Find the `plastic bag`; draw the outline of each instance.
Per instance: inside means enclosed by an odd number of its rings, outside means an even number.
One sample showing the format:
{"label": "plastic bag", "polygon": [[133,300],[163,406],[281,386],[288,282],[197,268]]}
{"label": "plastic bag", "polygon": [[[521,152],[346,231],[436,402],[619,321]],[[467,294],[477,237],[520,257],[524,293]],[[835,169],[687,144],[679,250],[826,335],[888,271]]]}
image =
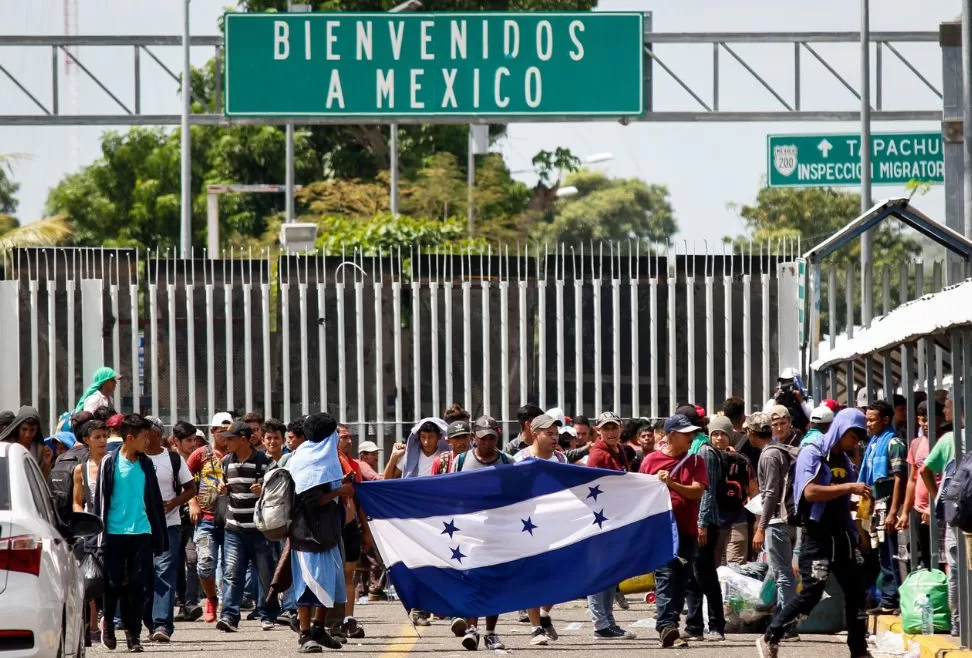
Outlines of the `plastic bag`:
{"label": "plastic bag", "polygon": [[97,556],[93,553],[86,553],[80,565],[80,569],[84,584],[86,599],[98,599],[104,595],[105,587],[105,579],[103,567]]}
{"label": "plastic bag", "polygon": [[948,587],[946,574],[939,570],[920,569],[908,575],[899,590],[902,624],[904,632],[908,634],[920,634],[922,626],[921,612],[916,604],[920,594],[927,594],[932,607],[932,614],[935,630],[941,632],[946,632],[950,630],[951,625],[948,601]]}

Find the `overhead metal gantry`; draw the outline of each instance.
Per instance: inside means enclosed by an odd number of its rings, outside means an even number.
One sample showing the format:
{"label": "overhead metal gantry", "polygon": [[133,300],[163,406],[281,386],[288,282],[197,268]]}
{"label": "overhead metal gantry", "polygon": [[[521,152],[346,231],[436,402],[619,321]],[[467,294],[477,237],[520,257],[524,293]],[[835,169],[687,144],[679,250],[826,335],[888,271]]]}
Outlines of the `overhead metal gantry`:
{"label": "overhead metal gantry", "polygon": [[[859,45],[859,32],[652,33],[647,19],[645,36],[646,84],[649,111],[640,117],[616,120],[658,122],[823,121],[860,121],[860,92],[839,70],[836,55],[824,52],[828,44]],[[177,94],[180,78],[158,53],[182,46],[182,36],[34,36],[0,35],[0,55],[12,49],[23,51],[22,59],[34,57],[33,51],[50,51],[51,79],[42,83],[20,77],[0,63],[0,97],[10,99],[19,94],[30,101],[36,112],[11,114],[9,101],[0,108],[0,126],[137,125],[179,125],[180,116],[143,104],[142,81],[147,66],[155,67],[173,80],[173,95]],[[869,37],[874,46],[874,105],[871,117],[873,121],[942,120],[942,93],[939,72],[924,72],[907,57],[902,46],[928,49],[933,61],[941,61],[938,31],[910,31],[906,32],[872,32]],[[61,82],[58,70],[63,57],[75,63],[82,74],[93,81],[104,98],[113,102],[114,110],[91,114],[65,114],[60,110]],[[786,88],[769,83],[760,69],[767,65],[752,55],[743,58],[741,50],[766,43],[791,47],[791,71]],[[802,91],[808,77],[836,80],[846,91],[835,109],[807,109]],[[731,84],[737,85],[740,68],[766,92],[747,96],[746,107],[729,106],[720,93],[729,69],[736,76]],[[217,86],[214,112],[193,113],[189,120],[195,125],[285,124],[286,118],[230,119],[222,115],[221,89]],[[891,78],[916,80],[928,93],[908,95],[909,108],[885,109],[886,86]],[[116,68],[107,76],[99,76],[88,67],[77,48],[110,48],[119,51],[112,57]],[[190,38],[190,48],[209,50],[215,59],[217,80],[222,78],[222,36],[195,36]],[[529,116],[504,118],[504,122],[607,121],[612,117]],[[697,54],[700,49],[706,53],[712,88],[704,89],[686,81],[689,73],[698,78]],[[658,81],[666,78],[675,83],[684,95],[680,100],[674,93],[661,100],[655,95]],[[465,124],[492,121],[465,117],[435,117],[435,122]],[[348,123],[347,117],[294,120],[298,124]],[[685,60],[686,49],[670,49],[669,45],[692,46],[697,57],[690,63]],[[354,118],[355,124],[386,124],[387,118]],[[698,108],[686,110],[665,109],[687,99]],[[428,117],[401,117],[398,124],[427,123]],[[122,95],[117,90],[119,75],[134,92]],[[888,67],[886,61],[896,61],[896,66]]]}

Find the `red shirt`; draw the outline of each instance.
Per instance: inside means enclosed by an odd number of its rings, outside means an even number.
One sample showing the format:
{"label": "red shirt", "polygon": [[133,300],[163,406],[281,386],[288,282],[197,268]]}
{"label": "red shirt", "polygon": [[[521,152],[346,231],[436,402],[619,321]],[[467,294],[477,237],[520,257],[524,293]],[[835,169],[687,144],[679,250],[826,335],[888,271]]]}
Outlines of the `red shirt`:
{"label": "red shirt", "polygon": [[[683,485],[690,485],[694,483],[701,483],[704,488],[708,488],[709,484],[707,471],[704,459],[697,455],[690,456],[672,475],[672,470],[685,456],[672,457],[657,449],[644,457],[640,470],[644,474],[655,474],[659,471],[664,470],[668,471],[672,476],[673,481]],[[679,533],[698,535],[698,526],[699,500],[693,501],[688,500],[672,489],[669,489],[672,503],[673,513]]]}
{"label": "red shirt", "polygon": [[593,468],[601,468],[618,471],[628,471],[629,464],[626,453],[621,445],[616,447],[616,451],[612,451],[605,441],[599,438],[595,441],[590,450],[586,466]]}

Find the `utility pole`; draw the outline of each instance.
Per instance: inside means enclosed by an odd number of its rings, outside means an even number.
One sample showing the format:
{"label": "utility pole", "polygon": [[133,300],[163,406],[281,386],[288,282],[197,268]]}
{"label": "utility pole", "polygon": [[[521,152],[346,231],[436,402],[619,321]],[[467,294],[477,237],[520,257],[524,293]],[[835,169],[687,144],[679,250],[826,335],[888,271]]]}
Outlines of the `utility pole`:
{"label": "utility pole", "polygon": [[182,258],[188,258],[191,250],[192,232],[191,224],[192,214],[191,173],[191,136],[190,129],[191,95],[190,29],[190,0],[183,0],[183,40],[182,104],[181,127],[181,174],[180,178],[181,196],[180,249]]}
{"label": "utility pole", "polygon": [[963,212],[965,237],[972,238],[972,82],[969,77],[972,73],[972,0],[963,0],[961,24],[962,36],[962,58],[963,64],[962,87],[963,114],[964,158],[963,180],[964,198]]}
{"label": "utility pole", "polygon": [[[390,125],[390,171],[391,178],[390,187],[390,207],[393,217],[398,217],[399,213],[399,173],[398,150],[398,123],[393,121]],[[422,4],[420,0],[407,0],[389,10],[389,13],[399,13],[409,11],[415,11],[421,8]]]}
{"label": "utility pole", "polygon": [[[860,145],[861,179],[860,193],[862,214],[872,206],[871,179],[871,164],[870,51],[869,24],[869,0],[861,0],[860,56],[861,74],[861,112]],[[872,264],[872,231],[866,231],[861,237],[862,320],[865,327],[870,325],[872,310],[872,294],[870,278],[867,273]]]}

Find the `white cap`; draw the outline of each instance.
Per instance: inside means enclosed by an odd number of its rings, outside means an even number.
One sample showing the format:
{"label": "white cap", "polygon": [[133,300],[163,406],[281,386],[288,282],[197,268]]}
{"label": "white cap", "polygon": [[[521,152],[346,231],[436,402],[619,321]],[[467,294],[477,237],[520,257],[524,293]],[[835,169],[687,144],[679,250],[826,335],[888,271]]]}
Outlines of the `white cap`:
{"label": "white cap", "polygon": [[555,407],[546,411],[545,414],[560,423],[559,429],[559,433],[564,433],[567,425],[566,421],[565,412],[559,407]]}
{"label": "white cap", "polygon": [[364,441],[359,444],[358,450],[358,454],[365,453],[379,452],[379,446],[375,442],[369,441]]}
{"label": "white cap", "polygon": [[810,421],[814,423],[832,423],[834,418],[834,414],[832,410],[824,404],[815,408],[810,415]]}
{"label": "white cap", "polygon": [[778,380],[792,380],[799,376],[799,372],[794,368],[788,367],[783,369],[780,373]]}
{"label": "white cap", "polygon": [[212,418],[210,424],[210,428],[227,427],[233,424],[232,415],[227,412],[217,412]]}

